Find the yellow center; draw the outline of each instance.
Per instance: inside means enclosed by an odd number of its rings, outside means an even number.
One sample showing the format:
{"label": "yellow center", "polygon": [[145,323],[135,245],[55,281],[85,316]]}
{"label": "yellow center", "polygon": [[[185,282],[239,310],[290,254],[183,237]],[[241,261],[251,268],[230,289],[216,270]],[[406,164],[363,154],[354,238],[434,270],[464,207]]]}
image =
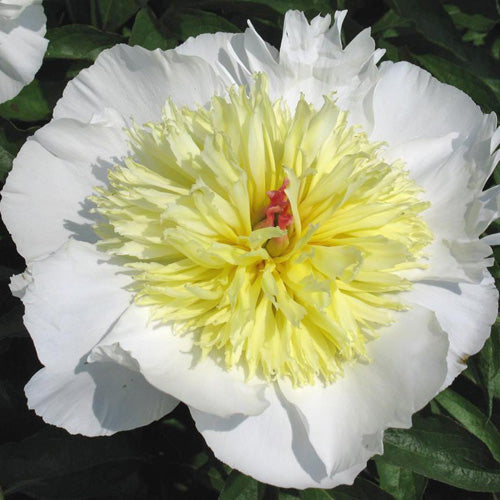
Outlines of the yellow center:
{"label": "yellow center", "polygon": [[[226,368],[242,365],[249,378],[256,374],[269,380],[288,376],[295,385],[313,384],[318,379],[330,382],[342,373],[343,362],[366,359],[365,343],[376,335],[378,327],[391,323],[392,311],[405,308],[397,294],[412,285],[401,277],[400,271],[422,266],[422,250],[431,240],[431,232],[419,214],[428,206],[418,198],[422,190],[411,181],[401,163],[388,164],[380,157],[380,144],[369,142],[365,134],[347,124],[347,113],[340,110],[332,99],[325,97],[323,106],[317,111],[302,98],[293,113],[284,102],[269,100],[266,77],[256,74],[254,86],[248,93],[244,87],[230,89],[228,97],[213,97],[210,107],[191,110],[166,103],[161,123],[151,123],[130,130],[134,155],[109,172],[110,187],[92,198],[105,221],[97,226],[101,249],[126,258],[135,275],[136,303],[149,307],[152,320],[173,325],[175,332],[192,331],[204,355],[212,355]],[[265,224],[271,191],[280,192],[291,213],[286,224]]]}

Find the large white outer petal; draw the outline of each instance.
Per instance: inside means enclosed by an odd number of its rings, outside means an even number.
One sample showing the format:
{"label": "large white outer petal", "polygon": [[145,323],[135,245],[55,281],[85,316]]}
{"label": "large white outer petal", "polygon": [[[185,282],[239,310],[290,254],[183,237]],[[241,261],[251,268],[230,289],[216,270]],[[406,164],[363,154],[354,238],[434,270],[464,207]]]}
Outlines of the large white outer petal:
{"label": "large white outer petal", "polygon": [[129,127],[133,122],[140,125],[150,121],[160,121],[163,105],[169,97],[178,106],[190,106],[203,105],[210,101],[211,96],[225,92],[224,82],[219,78],[209,64],[199,57],[181,55],[173,50],[164,52],[160,50],[150,51],[137,46],[118,45],[101,53],[91,67],[84,70],[68,84],[61,98],[54,109],[54,118],[72,118],[86,123],[91,120],[92,116],[106,108],[114,109],[124,120]]}
{"label": "large white outer petal", "polygon": [[[325,467],[308,441],[305,428],[297,412],[276,387],[269,385],[265,395],[270,403],[267,409],[259,415],[251,417],[236,415],[225,419],[191,408],[191,414],[197,427],[216,456],[230,466],[263,482],[278,486],[302,488],[323,486],[329,487],[328,482],[322,483],[325,476]],[[361,467],[355,472],[360,473]]]}
{"label": "large white outer petal", "polygon": [[25,388],[29,408],[33,409],[46,423],[62,427],[72,434],[82,434],[88,436],[110,435],[120,431],[129,430],[146,425],[161,418],[172,411],[178,405],[178,400],[158,390],[149,384],[140,373],[115,363],[98,363],[86,364],[81,363],[73,370],[60,370],[49,367],[42,368],[31,379]]}
{"label": "large white outer petal", "polygon": [[402,159],[415,181],[425,189],[424,197],[432,203],[423,215],[434,235],[434,240],[426,250],[429,257],[427,268],[405,273],[415,284],[404,300],[425,306],[434,311],[442,327],[449,335],[448,373],[444,386],[449,385],[464,368],[467,357],[478,352],[489,335],[491,326],[496,317],[498,294],[486,267],[492,265],[491,250],[486,241],[479,241],[479,236],[500,212],[500,191],[495,187],[483,193],[482,189],[498,161],[499,155],[494,153],[500,138],[495,114],[484,115],[476,104],[463,92],[453,87],[439,82],[426,71],[410,63],[382,63],[378,82],[373,91],[365,100],[364,107],[368,110],[363,124],[371,139],[387,142],[384,154],[388,160]]}
{"label": "large white outer petal", "polygon": [[380,337],[366,345],[372,361],[368,364],[356,363],[345,368],[345,375],[326,388],[319,384],[295,389],[287,382],[282,382],[266,394],[272,403],[266,411],[256,417],[223,419],[192,410],[192,414],[197,426],[216,456],[233,467],[262,481],[279,486],[306,487],[333,487],[339,484],[351,483],[370,457],[383,451],[382,438],[386,427],[410,427],[412,414],[424,406],[440,390],[446,375],[446,357],[448,342],[433,313],[416,305],[412,310],[397,315],[394,325],[380,330]]}
{"label": "large white outer petal", "polygon": [[200,360],[200,351],[193,346],[194,341],[192,335],[176,335],[170,326],[160,325],[150,321],[147,308],[132,305],[105,337],[93,350],[89,361],[111,360],[126,365],[136,364],[137,368],[152,385],[194,407],[212,414],[225,417],[235,414],[253,415],[261,413],[269,403],[263,398],[264,384],[258,381],[247,382],[242,373],[225,370],[209,356]]}
{"label": "large white outer petal", "polygon": [[[466,237],[466,218],[467,204],[477,197],[493,167],[490,152],[491,137],[495,129],[496,119],[495,115],[485,116],[477,105],[465,94],[456,88],[441,83],[424,70],[408,63],[382,63],[379,79],[371,97],[372,103],[373,123],[367,122],[363,124],[370,134],[370,139],[388,143],[384,155],[391,161],[402,158],[415,181],[425,189],[425,196],[433,203],[425,216],[439,238],[456,239]],[[478,237],[479,233],[470,236]]]}
{"label": "large white outer petal", "polygon": [[44,36],[46,32],[46,18],[40,1],[27,1],[7,2],[1,1],[0,6],[0,103],[9,100],[16,96],[24,86],[31,82],[41,65],[48,43]]}
{"label": "large white outer petal", "polygon": [[497,317],[498,293],[493,279],[488,273],[480,284],[423,281],[416,283],[408,294],[407,300],[435,311],[440,325],[449,336],[450,346],[447,358],[448,372],[443,388],[451,384],[455,377],[466,368],[465,362],[469,356],[477,353],[483,346],[491,331],[491,326]]}
{"label": "large white outer petal", "polygon": [[42,364],[54,367],[72,369],[79,363],[119,318],[129,305],[133,295],[125,288],[131,283],[132,279],[124,268],[109,261],[109,256],[100,252],[91,244],[71,240],[45,260],[33,262],[30,268],[31,280],[22,298],[25,308],[24,322],[34,341],[38,356]]}
{"label": "large white outer petal", "polygon": [[129,154],[125,135],[118,123],[102,121],[92,124],[85,124],[69,119],[58,119],[49,123],[27,141],[16,158],[3,190],[0,206],[2,217],[14,240],[20,254],[29,262],[41,259],[51,254],[72,236],[86,242],[96,242],[92,226],[95,222],[95,216],[90,212],[92,205],[86,198],[94,192],[96,186],[104,186],[107,182],[107,172],[111,166]]}
{"label": "large white outer petal", "polygon": [[24,321],[34,341],[40,361],[46,366],[33,377],[26,387],[29,406],[48,423],[64,427],[70,432],[88,435],[104,435],[145,425],[165,415],[177,405],[177,400],[150,385],[134,366],[124,366],[110,362],[87,364],[86,359],[90,350],[99,341],[118,319],[130,304],[131,294],[124,288],[132,281],[124,268],[109,261],[109,256],[98,252],[95,247],[87,243],[71,240],[45,260],[32,263],[29,275],[24,279],[17,279],[13,286],[20,285],[25,289],[22,297],[25,307]]}
{"label": "large white outer petal", "polygon": [[454,87],[441,83],[424,70],[412,64],[405,62],[393,63],[385,62],[381,65],[379,78],[373,96],[374,123],[371,138],[375,140],[385,140],[392,147],[418,139],[429,138],[439,138],[455,131],[462,139],[469,137],[481,123],[484,116],[479,107],[465,93]]}
{"label": "large white outer petal", "polygon": [[372,93],[366,100],[367,115],[363,124],[372,140],[383,141],[387,144],[383,155],[390,161],[403,159],[413,179],[425,189],[424,197],[431,201],[431,207],[424,215],[438,240],[475,240],[487,226],[474,227],[473,201],[481,197],[481,191],[495,164],[495,158],[491,155],[493,138],[496,128],[496,116],[483,114],[478,106],[464,93],[454,87],[441,83],[424,70],[408,63],[382,63],[379,79]]}

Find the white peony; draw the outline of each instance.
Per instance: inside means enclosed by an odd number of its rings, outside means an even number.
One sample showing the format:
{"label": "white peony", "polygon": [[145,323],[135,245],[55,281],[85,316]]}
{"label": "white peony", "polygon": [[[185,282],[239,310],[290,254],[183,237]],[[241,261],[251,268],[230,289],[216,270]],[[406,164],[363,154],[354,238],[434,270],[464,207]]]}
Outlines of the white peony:
{"label": "white peony", "polygon": [[44,366],[25,387],[29,405],[47,422],[89,436],[106,435],[148,424],[170,412],[181,401],[188,405],[197,427],[218,459],[260,481],[284,487],[330,487],[352,482],[371,456],[383,452],[383,431],[389,427],[410,428],[412,414],[424,406],[465,368],[465,359],[480,350],[497,315],[497,292],[489,272],[491,245],[499,242],[497,235],[478,238],[499,213],[500,187],[482,190],[499,157],[500,136],[495,115],[484,115],[465,93],[437,81],[425,71],[406,62],[377,64],[384,51],[376,50],[368,28],[343,49],[339,33],[346,11],[336,13],[332,28],[329,15],[308,21],[301,12],[287,12],[280,51],[266,44],[251,26],[243,34],[208,34],[190,39],[175,50],[163,51],[118,45],[100,55],[94,64],[69,83],[50,123],[38,131],[20,150],[3,191],[2,216],[28,266],[25,273],[12,279],[12,291],[25,302],[25,322]]}
{"label": "white peony", "polygon": [[31,82],[41,65],[49,41],[44,38],[46,31],[46,18],[40,0],[0,0],[0,102],[8,101],[17,95],[23,87]]}

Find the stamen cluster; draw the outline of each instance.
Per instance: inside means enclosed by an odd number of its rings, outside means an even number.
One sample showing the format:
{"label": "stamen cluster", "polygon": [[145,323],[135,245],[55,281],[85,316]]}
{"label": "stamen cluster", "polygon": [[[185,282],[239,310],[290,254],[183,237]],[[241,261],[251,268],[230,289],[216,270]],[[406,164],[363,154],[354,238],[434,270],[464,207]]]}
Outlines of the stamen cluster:
{"label": "stamen cluster", "polygon": [[172,324],[176,334],[191,331],[204,356],[212,356],[227,368],[242,366],[249,377],[258,376],[271,380],[288,376],[296,385],[313,384],[318,380],[331,381],[341,374],[345,362],[366,359],[365,343],[393,319],[391,311],[404,309],[398,293],[411,287],[400,271],[422,266],[422,252],[432,236],[420,213],[428,206],[419,199],[420,189],[411,181],[401,163],[388,164],[382,159],[381,145],[368,141],[365,134],[348,124],[348,117],[328,96],[318,111],[301,98],[293,114],[284,102],[270,100],[264,75],[256,75],[253,89],[231,88],[227,97],[214,97],[209,108],[180,109],[168,101],[161,123],[150,123],[129,131],[135,154],[109,173],[110,186],[92,198],[105,221],[96,228],[103,249],[127,259],[135,277],[136,302],[149,308],[152,321]]}

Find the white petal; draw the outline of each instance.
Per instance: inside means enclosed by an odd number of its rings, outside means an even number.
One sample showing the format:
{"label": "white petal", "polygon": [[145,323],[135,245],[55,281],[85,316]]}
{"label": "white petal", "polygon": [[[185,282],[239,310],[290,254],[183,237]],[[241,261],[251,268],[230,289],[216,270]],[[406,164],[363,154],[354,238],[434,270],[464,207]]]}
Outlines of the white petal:
{"label": "white petal", "polygon": [[13,296],[17,297],[22,299],[25,293],[28,286],[32,280],[31,274],[27,268],[23,273],[16,275],[11,276],[10,281],[9,287]]}
{"label": "white petal", "polygon": [[0,18],[9,19],[14,19],[18,17],[26,8],[32,5],[40,5],[42,2],[42,0],[1,0],[0,5]]}
{"label": "white petal", "polygon": [[480,234],[495,220],[500,216],[500,186],[496,185],[491,188],[481,193],[479,197],[476,199],[477,207],[476,206],[477,214],[475,218],[475,224],[474,231],[476,236]]}
{"label": "white petal", "polygon": [[233,41],[241,45],[240,39],[244,36],[243,34],[221,33],[213,34],[202,34],[196,37],[190,37],[182,44],[174,50],[180,54],[187,56],[196,56],[201,58],[209,64],[219,75],[227,86],[234,84],[241,85],[248,82],[249,71],[245,68],[240,66],[237,59],[233,57],[230,48]]}
{"label": "white petal", "polygon": [[423,215],[433,231],[438,244],[442,244],[442,239],[452,240],[476,238],[497,213],[496,207],[490,210],[491,200],[475,201],[494,167],[495,158],[490,155],[495,142],[496,119],[494,115],[483,115],[479,107],[465,94],[454,87],[441,83],[424,70],[408,63],[382,63],[378,82],[373,93],[371,104],[365,103],[368,108],[372,107],[374,127],[372,131],[369,119],[362,125],[371,132],[370,139],[385,141],[388,145],[384,153],[388,160],[402,159],[416,182],[425,189],[424,197],[431,202],[431,207]]}
{"label": "white petal", "polygon": [[23,297],[25,308],[24,322],[34,341],[38,356],[42,363],[54,369],[73,369],[78,363],[102,337],[128,306],[132,297],[125,288],[132,280],[121,267],[107,262],[110,257],[99,252],[92,245],[71,240],[45,260],[34,262],[31,266],[31,281]]}
{"label": "white petal", "polygon": [[190,408],[197,428],[217,458],[230,466],[262,482],[281,487],[305,488],[310,487],[334,487],[325,476],[325,467],[308,441],[306,431],[300,417],[294,407],[285,400],[277,388],[271,385],[266,392],[266,397],[270,402],[269,407],[259,415],[248,417],[241,415],[235,415],[229,418],[222,418]]}
{"label": "white petal", "polygon": [[304,418],[312,445],[325,464],[327,472],[333,479],[340,472],[365,463],[369,457],[382,452],[382,431],[389,427],[411,427],[411,415],[421,408],[437,394],[447,373],[445,359],[449,344],[431,311],[418,307],[411,310],[395,315],[395,324],[379,330],[379,338],[366,345],[371,362],[367,364],[357,363],[346,367],[344,376],[328,387],[314,386],[294,389],[288,384],[282,383],[282,389],[286,398],[295,405]]}
{"label": "white petal", "polygon": [[138,46],[118,45],[102,52],[91,67],[80,72],[78,76],[69,83],[54,110],[54,118],[73,118],[87,123],[94,114],[105,108],[111,108],[117,111],[129,125],[134,121],[140,125],[150,121],[160,121],[163,106],[170,97],[177,106],[205,105],[213,95],[224,92],[225,88],[222,79],[218,77],[209,64],[199,57],[184,56],[172,50],[164,52],[160,50],[150,51]]}
{"label": "white petal", "polygon": [[[370,139],[387,142],[387,148],[384,154],[388,160],[403,159],[413,179],[425,189],[425,195],[433,204],[432,210],[449,220],[440,223],[439,234],[449,238],[464,234],[465,214],[467,206],[482,187],[493,170],[494,165],[491,151],[496,125],[495,114],[484,115],[468,96],[454,87],[441,83],[424,70],[408,63],[385,63],[381,65],[378,82],[374,90],[370,103],[364,102],[368,108],[372,107],[374,126]],[[364,128],[370,130],[371,124],[366,121]],[[469,236],[477,237],[478,233]]]}
{"label": "white petal", "polygon": [[276,49],[265,42],[251,25],[244,33],[235,34],[221,33],[200,35],[195,38],[190,38],[174,50],[180,54],[200,57],[206,61],[222,79],[226,86],[235,85],[246,85],[251,84],[253,80],[252,76],[253,72],[263,72],[271,76],[278,71],[278,54]]}
{"label": "white petal", "polygon": [[383,430],[390,426],[408,428],[411,424],[411,415],[426,404],[439,391],[446,374],[445,356],[448,349],[448,343],[433,314],[425,309],[416,306],[413,310],[399,314],[394,325],[380,331],[380,337],[367,345],[372,362],[368,364],[359,363],[346,367],[344,376],[326,388],[319,385],[293,389],[289,383],[281,381],[280,388],[269,388],[265,395],[272,404],[259,416],[222,419],[191,409],[192,414],[198,428],[217,457],[235,468],[261,481],[275,485],[301,488],[312,487],[333,487],[339,484],[351,483],[370,457],[382,451]]}
{"label": "white petal", "polygon": [[249,415],[261,413],[269,403],[263,398],[264,385],[257,381],[245,382],[243,374],[225,370],[209,356],[202,360],[189,335],[175,335],[171,327],[156,325],[150,321],[147,308],[132,305],[102,341],[93,350],[88,361],[100,361],[107,358],[119,363],[128,364],[136,362],[140,371],[150,383],[162,391],[172,395],[193,407],[221,416],[227,416],[238,413]]}
{"label": "white petal", "polygon": [[374,90],[373,99],[374,127],[370,139],[386,141],[392,146],[419,139],[443,137],[453,132],[457,133],[461,140],[465,139],[482,124],[484,116],[479,107],[463,92],[452,86],[441,83],[424,70],[407,62],[383,63],[380,68],[380,78]]}
{"label": "white petal", "polygon": [[496,319],[498,304],[498,292],[494,286],[494,282],[488,272],[482,283],[478,284],[429,281],[414,284],[412,290],[407,293],[407,301],[423,306],[434,311],[441,326],[448,335],[450,344],[448,355],[448,372],[444,387],[448,386],[459,373],[466,367],[464,363],[468,357],[479,351],[490,334],[492,325]]}
{"label": "white petal", "polygon": [[421,269],[417,269],[401,272],[401,275],[413,282],[424,281],[438,281],[454,283],[459,283],[463,282],[476,283],[482,280],[487,267],[493,265],[490,246],[481,240],[464,241],[450,240],[452,241],[437,237],[434,231],[435,238],[433,242],[424,250],[429,259],[425,261],[426,268]]}
{"label": "white petal", "polygon": [[[423,197],[431,202],[431,207],[424,213],[425,219],[438,239],[446,238],[451,239],[466,238],[466,218],[467,202],[472,201],[474,193],[468,186],[470,175],[464,163],[461,150],[453,151],[442,161],[434,156],[434,163],[429,156],[428,169],[418,171],[412,170],[412,165],[408,165],[411,173],[416,182],[426,190]],[[402,158],[414,162],[414,157],[408,154]],[[444,154],[443,147],[439,154]],[[453,137],[452,141],[457,140]]]}
{"label": "white petal", "polygon": [[32,81],[42,62],[49,41],[44,38],[46,31],[46,18],[41,5],[29,5],[15,12],[8,11],[4,12],[0,11],[0,103],[12,99],[24,86]]}
{"label": "white petal", "polygon": [[[237,40],[232,44],[233,56],[237,58],[240,62],[240,66],[247,68],[250,73],[260,72],[264,72],[272,82],[277,80],[282,73],[282,69],[279,65],[279,58],[278,51],[272,46],[266,43],[254,28],[250,21],[248,21],[249,27],[245,32],[242,40]],[[281,97],[281,94],[274,96],[277,98]]]}
{"label": "white petal", "polygon": [[89,126],[73,120],[63,119],[53,121],[41,129],[25,143],[16,159],[2,192],[1,210],[3,219],[15,242],[18,250],[28,262],[45,257],[58,248],[71,236],[81,240],[93,242],[96,238],[92,228],[95,218],[90,212],[91,204],[86,198],[94,192],[95,187],[106,185],[108,168],[129,154],[125,134],[120,127],[100,122]]}
{"label": "white petal", "polygon": [[431,202],[430,208],[423,214],[437,238],[460,239],[477,238],[498,214],[499,198],[498,190],[494,187],[481,195],[481,189],[495,166],[495,158],[489,155],[489,145],[493,128],[488,116],[477,129],[472,131],[468,139],[463,138],[455,131],[443,136],[416,139],[394,146],[389,146],[383,153],[389,162],[402,158],[412,177],[425,190],[423,197]]}
{"label": "white petal", "polygon": [[500,245],[500,233],[493,233],[495,234],[490,234],[486,236],[481,239],[482,242],[485,243],[490,246]]}
{"label": "white petal", "polygon": [[[95,247],[87,243],[70,240],[48,258],[31,263],[29,275],[23,281],[26,291],[22,297],[25,305],[25,323],[34,341],[40,361],[47,366],[36,374],[25,388],[29,404],[46,422],[66,428],[69,432],[90,435],[104,435],[145,425],[163,416],[176,406],[177,400],[151,386],[135,368],[107,362],[88,364],[85,360],[90,350],[103,336],[117,320],[130,303],[131,295],[125,288],[131,280],[122,267],[108,262],[109,257],[97,251]],[[21,285],[18,278],[15,285]]]}
{"label": "white petal", "polygon": [[89,365],[80,364],[74,371],[59,371],[44,367],[32,377],[25,389],[29,407],[32,409],[48,423],[64,428],[70,433],[90,436],[109,435],[119,431],[128,430],[149,424],[173,410],[178,403],[176,399],[159,391],[146,382],[142,375],[114,363],[97,363]]}
{"label": "white petal", "polygon": [[[404,273],[412,280],[481,281],[486,266],[490,264],[488,248],[477,241],[477,237],[498,214],[497,203],[497,194],[494,190],[481,195],[481,190],[494,167],[495,158],[491,156],[497,118],[493,115],[483,115],[480,110],[466,95],[454,88],[439,82],[423,70],[407,63],[393,64],[383,64],[380,77],[373,94],[373,113],[375,124],[371,139],[387,141],[384,156],[390,161],[402,159],[409,170],[411,176],[424,190],[423,198],[431,202],[430,208],[424,212],[423,216],[433,233],[435,239],[425,252],[430,255],[429,266],[425,269]],[[436,114],[435,109],[443,110]]]}
{"label": "white petal", "polygon": [[293,107],[302,92],[308,101],[320,108],[323,101],[323,95],[329,95],[335,92],[335,96],[341,108],[347,108],[356,115],[361,100],[369,91],[375,80],[377,70],[375,64],[382,57],[383,51],[375,51],[375,44],[368,30],[364,30],[346,47],[342,48],[340,33],[342,23],[347,11],[336,11],[334,25],[330,28],[330,16],[318,16],[309,23],[303,13],[296,11],[289,11],[285,16],[283,35],[280,51],[280,66],[283,77],[282,91],[285,98]]}

